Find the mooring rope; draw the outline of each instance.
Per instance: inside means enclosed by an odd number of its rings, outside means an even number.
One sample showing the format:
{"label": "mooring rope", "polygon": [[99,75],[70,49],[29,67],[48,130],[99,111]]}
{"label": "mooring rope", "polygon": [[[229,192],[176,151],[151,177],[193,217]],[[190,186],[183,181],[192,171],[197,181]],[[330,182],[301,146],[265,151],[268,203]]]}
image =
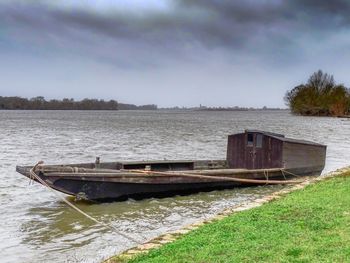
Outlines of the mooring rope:
{"label": "mooring rope", "polygon": [[284,176],[285,176],[284,173],[286,173],[292,175],[296,177],[301,177],[301,175],[298,175],[289,171],[285,170],[285,168],[281,168],[283,169],[280,169],[283,175]]}
{"label": "mooring rope", "polygon": [[[124,170],[122,171],[133,173],[138,173],[151,175],[168,176],[179,176],[196,178],[203,179],[210,179],[218,181],[230,181],[243,183],[262,184],[295,184],[302,183],[302,181],[297,181],[289,180],[285,181],[279,180],[263,180],[238,178],[232,177],[222,176],[218,176],[206,175],[190,173],[184,173],[162,172],[153,171],[141,170]],[[265,171],[263,171],[265,175],[266,178],[266,176]]]}
{"label": "mooring rope", "polygon": [[39,161],[33,168],[31,168],[29,172],[30,176],[29,178],[33,180],[35,179],[45,186],[50,189],[51,193],[52,192],[70,207],[86,217],[96,223],[104,227],[108,228],[112,230],[121,236],[138,244],[139,244],[143,241],[139,241],[130,236],[127,235],[121,232],[113,226],[114,225],[104,223],[89,215],[67,200],[62,196],[59,194],[49,185],[41,178],[35,173],[35,169],[40,165],[43,164],[43,161]]}
{"label": "mooring rope", "polygon": [[[266,181],[267,182],[269,181],[268,170],[266,170],[264,169],[263,171]],[[267,184],[267,183],[266,183],[266,184]]]}
{"label": "mooring rope", "polygon": [[282,168],[281,171],[281,172],[285,180],[287,180],[287,179],[283,170]]}
{"label": "mooring rope", "polygon": [[[30,181],[34,181],[35,179],[39,182],[46,187],[59,198],[70,207],[89,219],[94,222],[102,226],[112,230],[121,236],[138,244],[142,242],[132,237],[121,232],[112,225],[104,223],[98,220],[90,215],[86,213],[70,202],[61,195],[57,193],[54,189],[35,173],[36,168],[44,162],[40,161],[34,167],[29,170],[29,175]],[[217,176],[210,176],[197,174],[179,173],[181,174],[176,173],[162,172],[149,171],[141,170],[130,170],[127,172],[142,173],[158,175],[168,175],[183,176],[212,179],[217,179],[233,181],[255,183],[278,184],[292,184],[301,183],[301,181],[287,181],[269,180],[268,170],[262,170],[266,180],[260,180],[237,178]],[[280,170],[285,180],[287,179],[284,173],[287,173],[297,177],[300,176],[286,170],[282,168]],[[72,172],[79,172],[74,167]],[[141,235],[143,238],[146,238]]]}

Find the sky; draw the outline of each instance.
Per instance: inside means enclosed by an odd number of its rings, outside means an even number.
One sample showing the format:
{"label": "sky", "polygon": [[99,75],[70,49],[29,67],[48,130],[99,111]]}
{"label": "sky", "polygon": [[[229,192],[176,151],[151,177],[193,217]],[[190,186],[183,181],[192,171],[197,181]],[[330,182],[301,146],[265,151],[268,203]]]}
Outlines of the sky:
{"label": "sky", "polygon": [[43,96],[48,99],[74,98],[78,100],[85,98],[113,99],[123,103],[146,104],[154,103],[161,107],[207,105],[205,106],[285,107],[283,97],[286,91],[306,81],[311,74],[319,69],[334,75],[336,82],[350,86],[350,1],[300,0],[246,0],[242,1],[226,0],[74,0],[69,1],[57,0],[0,0],[0,96],[17,96],[26,97]]}

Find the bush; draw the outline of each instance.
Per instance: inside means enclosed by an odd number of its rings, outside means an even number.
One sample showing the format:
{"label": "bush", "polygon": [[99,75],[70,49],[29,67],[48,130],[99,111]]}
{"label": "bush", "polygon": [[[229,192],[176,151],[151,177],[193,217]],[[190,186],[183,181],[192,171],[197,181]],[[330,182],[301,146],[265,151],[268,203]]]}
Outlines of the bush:
{"label": "bush", "polygon": [[285,98],[286,103],[294,114],[318,116],[344,116],[349,114],[350,106],[350,91],[343,84],[337,85],[335,82],[333,76],[319,70],[311,75],[307,83],[299,85],[286,93]]}

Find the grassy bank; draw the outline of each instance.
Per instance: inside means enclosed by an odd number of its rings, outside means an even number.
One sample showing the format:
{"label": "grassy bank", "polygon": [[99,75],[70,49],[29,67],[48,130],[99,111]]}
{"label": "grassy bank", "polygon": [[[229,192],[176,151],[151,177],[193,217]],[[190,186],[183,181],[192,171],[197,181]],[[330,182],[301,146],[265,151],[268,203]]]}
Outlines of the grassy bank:
{"label": "grassy bank", "polygon": [[234,214],[222,220],[204,226],[183,236],[179,239],[160,248],[152,250],[147,254],[137,256],[128,262],[262,262],[350,262],[350,172],[341,176],[329,179],[288,194],[287,196],[254,209]]}

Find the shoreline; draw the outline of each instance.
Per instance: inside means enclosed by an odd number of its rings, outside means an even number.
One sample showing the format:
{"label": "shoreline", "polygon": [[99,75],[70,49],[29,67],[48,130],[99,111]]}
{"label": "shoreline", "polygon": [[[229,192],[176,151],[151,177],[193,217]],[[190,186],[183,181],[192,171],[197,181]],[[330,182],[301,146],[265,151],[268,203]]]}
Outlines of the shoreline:
{"label": "shoreline", "polygon": [[339,176],[350,171],[350,166],[346,166],[316,178],[307,179],[301,183],[281,190],[274,193],[258,199],[228,208],[208,219],[198,221],[189,225],[183,227],[175,231],[168,232],[163,234],[137,246],[130,248],[116,255],[110,257],[103,261],[105,263],[109,263],[126,262],[140,255],[147,255],[150,250],[161,248],[165,245],[175,241],[187,234],[205,225],[210,225],[210,224],[221,220],[239,212],[253,209],[261,206],[274,200],[280,199],[290,193],[304,188],[309,185],[332,178]]}

